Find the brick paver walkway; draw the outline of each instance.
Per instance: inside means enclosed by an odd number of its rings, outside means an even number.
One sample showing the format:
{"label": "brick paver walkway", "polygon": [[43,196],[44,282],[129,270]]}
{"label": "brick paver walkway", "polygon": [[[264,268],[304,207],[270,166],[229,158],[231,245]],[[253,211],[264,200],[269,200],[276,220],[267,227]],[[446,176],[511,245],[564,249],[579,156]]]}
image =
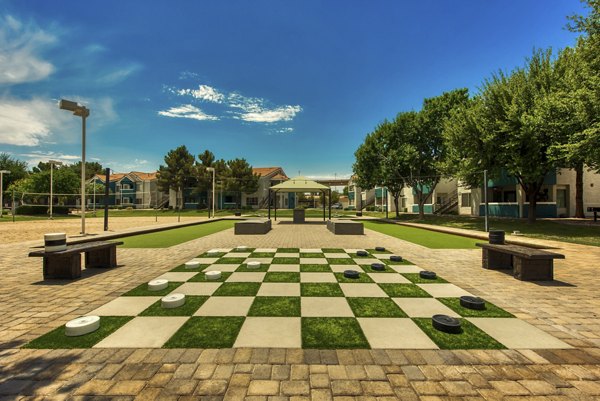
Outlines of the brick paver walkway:
{"label": "brick paver walkway", "polygon": [[[544,242],[567,256],[566,260],[556,262],[555,282],[544,284],[517,281],[505,273],[480,269],[481,250],[433,250],[367,230],[366,236],[334,236],[319,225],[275,224],[272,232],[263,236],[236,236],[229,230],[166,249],[119,249],[119,261],[123,266],[115,270],[86,272],[80,281],[42,281],[40,260],[26,257],[31,242],[0,246],[0,396],[9,399],[87,399],[104,396],[114,399],[144,399],[355,400],[397,399],[408,400],[519,400],[600,400],[600,280],[595,272],[600,263],[600,249],[572,244]],[[75,317],[85,314],[144,282],[210,248],[233,247],[243,244],[253,247],[327,247],[366,248],[382,245],[423,267],[431,269],[473,294],[481,296],[576,348],[568,350],[502,350],[498,351],[376,350],[228,349],[217,350],[115,349],[63,350],[34,350],[18,349],[22,344]]]}

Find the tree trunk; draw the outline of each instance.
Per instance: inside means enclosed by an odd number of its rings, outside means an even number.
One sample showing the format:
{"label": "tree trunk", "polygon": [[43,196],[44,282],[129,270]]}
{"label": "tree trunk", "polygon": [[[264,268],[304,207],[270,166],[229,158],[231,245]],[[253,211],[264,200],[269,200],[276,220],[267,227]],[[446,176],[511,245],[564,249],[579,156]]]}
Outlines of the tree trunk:
{"label": "tree trunk", "polygon": [[575,169],[576,173],[576,193],[575,218],[585,218],[583,203],[583,175],[584,173],[583,168],[583,164],[579,164]]}
{"label": "tree trunk", "polygon": [[529,194],[529,198],[528,219],[528,224],[534,224],[536,220],[536,196],[538,191]]}
{"label": "tree trunk", "polygon": [[398,194],[393,196],[394,200],[394,204],[395,208],[396,218],[399,219],[399,197],[400,195]]}

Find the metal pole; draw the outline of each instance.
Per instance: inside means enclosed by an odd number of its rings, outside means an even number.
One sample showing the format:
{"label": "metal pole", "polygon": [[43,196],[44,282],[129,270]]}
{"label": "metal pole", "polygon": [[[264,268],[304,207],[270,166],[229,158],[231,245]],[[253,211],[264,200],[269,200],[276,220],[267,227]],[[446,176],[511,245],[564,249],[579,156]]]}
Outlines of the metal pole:
{"label": "metal pole", "polygon": [[51,171],[50,178],[50,192],[49,209],[50,215],[49,219],[52,220],[53,218],[53,164],[54,163],[50,162],[50,173]]}
{"label": "metal pole", "polygon": [[178,191],[180,198],[180,200],[178,210],[178,222],[180,222],[181,209],[183,202],[182,203],[181,192],[181,186],[180,188],[179,186]]}
{"label": "metal pole", "polygon": [[109,201],[109,193],[110,173],[110,169],[106,167],[105,172],[105,189],[104,210],[104,231],[108,231],[108,227]]}
{"label": "metal pole", "polygon": [[94,216],[95,218],[96,208],[96,181],[94,178],[93,185],[93,208]]}
{"label": "metal pole", "polygon": [[217,170],[213,169],[213,173],[212,192],[212,204],[213,218],[215,218],[215,187],[216,171]]}
{"label": "metal pole", "polygon": [[271,215],[271,191],[269,188],[268,193],[268,218],[270,221]]}
{"label": "metal pole", "polygon": [[326,218],[326,204],[325,206],[326,199],[325,190],[323,190],[322,193],[322,197],[323,197],[322,201],[323,207],[323,219],[325,222]]}
{"label": "metal pole", "polygon": [[3,177],[4,171],[0,171],[0,218],[4,217],[3,216]]}
{"label": "metal pole", "polygon": [[85,174],[85,170],[86,156],[85,152],[86,148],[86,110],[82,114],[82,154],[81,177],[81,234],[85,236],[86,235],[85,228]]}
{"label": "metal pole", "polygon": [[157,222],[158,214],[158,180],[155,184],[155,218],[155,222]]}
{"label": "metal pole", "polygon": [[389,218],[388,213],[389,206],[388,203],[388,193],[387,188],[386,186],[385,195],[385,207],[386,219],[388,219]]}
{"label": "metal pole", "polygon": [[485,209],[484,207],[485,213],[485,219],[484,217],[485,223],[485,232],[489,232],[488,217],[488,196],[487,191],[488,193],[488,187],[487,170],[484,170],[484,197]]}
{"label": "metal pole", "polygon": [[331,187],[329,190],[329,220],[331,220],[331,208],[332,198],[331,194],[332,192]]}
{"label": "metal pole", "polygon": [[12,194],[12,202],[11,206],[12,210],[12,219],[14,223],[15,221],[15,211],[16,213],[15,206],[15,192],[13,189]]}

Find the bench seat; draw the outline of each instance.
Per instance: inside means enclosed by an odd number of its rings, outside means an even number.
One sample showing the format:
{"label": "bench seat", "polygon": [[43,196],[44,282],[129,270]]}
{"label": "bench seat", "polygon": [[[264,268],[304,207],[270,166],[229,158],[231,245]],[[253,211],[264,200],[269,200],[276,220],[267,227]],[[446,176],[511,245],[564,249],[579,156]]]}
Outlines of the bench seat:
{"label": "bench seat", "polygon": [[329,220],[327,223],[327,227],[329,231],[336,235],[364,235],[364,225],[360,222],[340,220]]}
{"label": "bench seat", "polygon": [[271,220],[267,219],[257,219],[255,220],[247,220],[236,222],[234,226],[234,235],[258,235],[267,234],[271,229]]}

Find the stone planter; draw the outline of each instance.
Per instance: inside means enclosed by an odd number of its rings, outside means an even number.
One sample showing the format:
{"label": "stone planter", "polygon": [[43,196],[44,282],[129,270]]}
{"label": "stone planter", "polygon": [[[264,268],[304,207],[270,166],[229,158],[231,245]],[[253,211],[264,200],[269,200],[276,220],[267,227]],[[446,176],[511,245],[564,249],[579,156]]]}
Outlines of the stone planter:
{"label": "stone planter", "polygon": [[300,224],[305,223],[305,209],[294,209],[293,214],[293,223],[296,224]]}

